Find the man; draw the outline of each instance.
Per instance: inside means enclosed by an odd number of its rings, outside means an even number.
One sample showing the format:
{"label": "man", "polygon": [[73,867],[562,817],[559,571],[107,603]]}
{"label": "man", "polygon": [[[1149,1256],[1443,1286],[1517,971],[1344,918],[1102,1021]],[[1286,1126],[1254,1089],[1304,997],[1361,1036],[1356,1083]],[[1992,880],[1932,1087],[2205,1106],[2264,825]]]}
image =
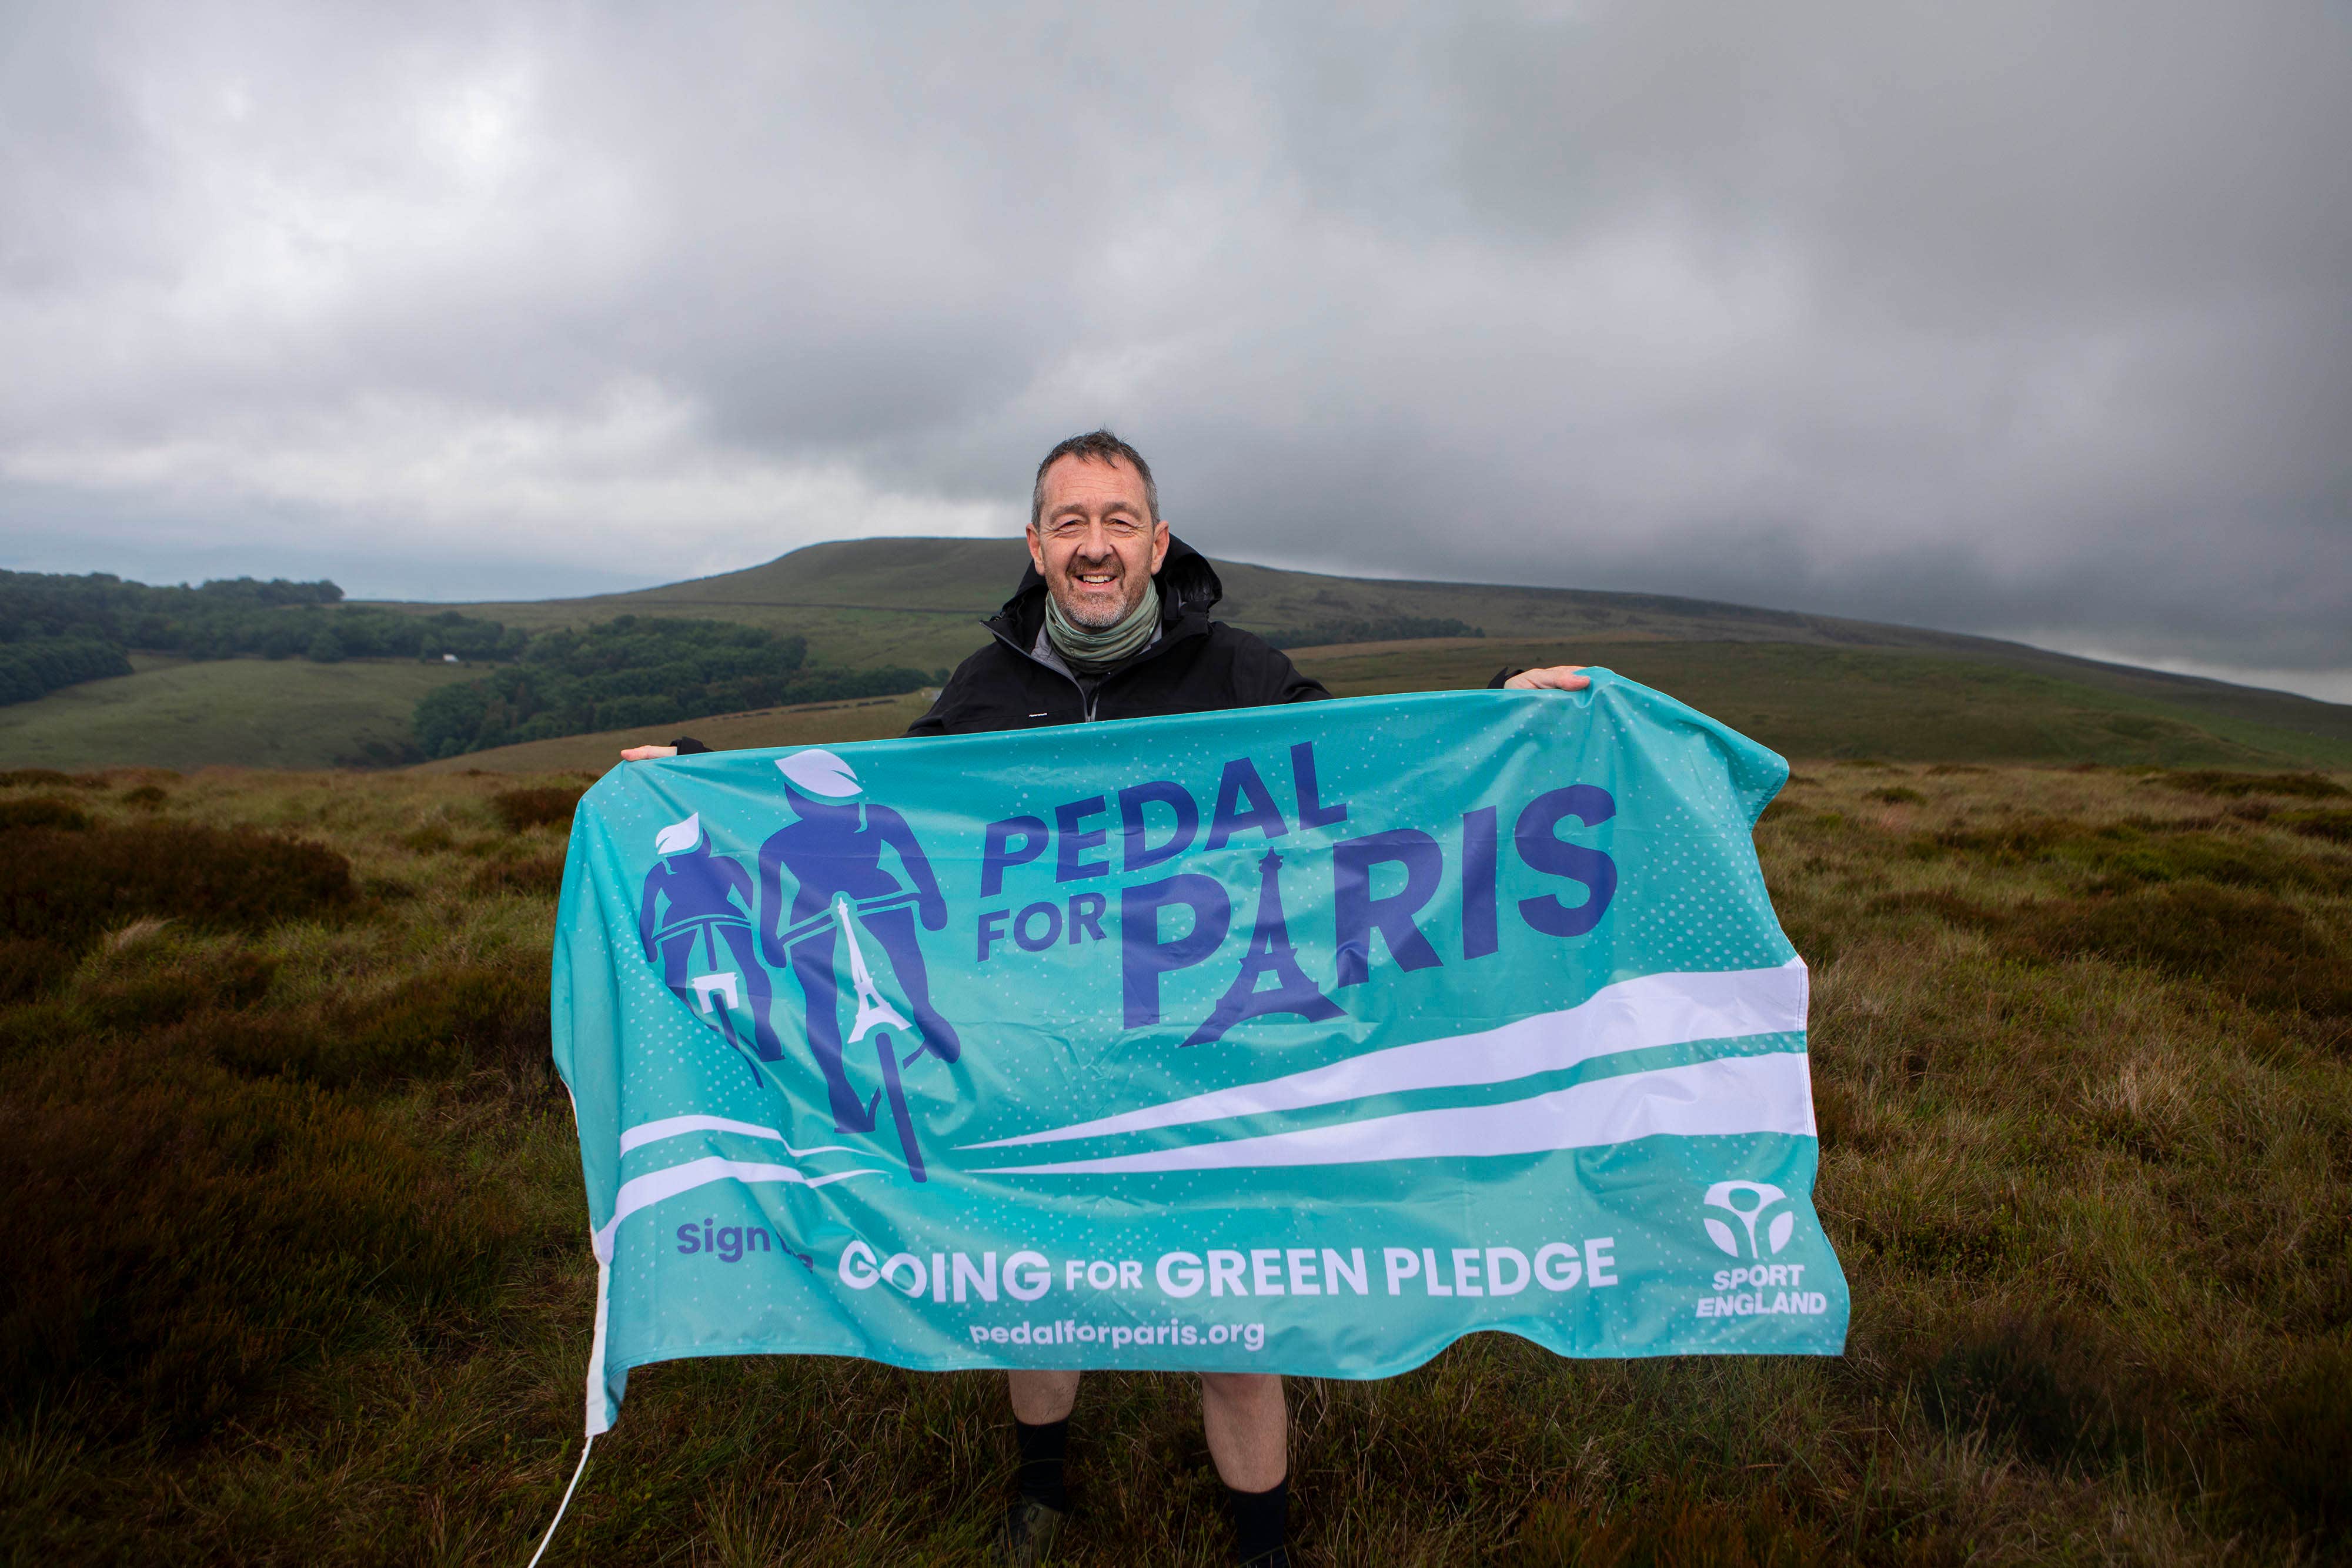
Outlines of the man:
{"label": "man", "polygon": [[[1223,587],[1209,561],[1171,535],[1159,510],[1156,484],[1142,455],[1106,429],[1062,441],[1038,465],[1026,537],[1032,566],[1001,612],[986,622],[992,642],[964,660],[910,736],[960,734],[1326,699],[1331,694],[1260,638],[1209,618]],[[1203,1427],[1210,1453],[1227,1491],[1240,1562],[1259,1568],[1286,1568],[1286,1406],[1279,1375],[1202,1373]],[[1014,1564],[1044,1561],[1067,1511],[1062,1456],[1081,1374],[1062,1369],[1007,1373],[1020,1455],[1019,1490],[999,1538],[1003,1559]],[[1499,674],[1495,684],[1520,689],[1580,689],[1590,683],[1570,666]],[[675,747],[635,747],[623,755],[633,759],[706,748],[684,739]]]}

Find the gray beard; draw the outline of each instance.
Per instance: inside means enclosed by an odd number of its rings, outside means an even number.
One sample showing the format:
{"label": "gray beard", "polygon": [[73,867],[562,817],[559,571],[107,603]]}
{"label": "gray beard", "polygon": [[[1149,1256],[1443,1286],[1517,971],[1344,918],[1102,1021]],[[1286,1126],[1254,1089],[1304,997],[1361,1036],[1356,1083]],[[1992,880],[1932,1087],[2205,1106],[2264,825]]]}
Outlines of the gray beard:
{"label": "gray beard", "polygon": [[1117,607],[1106,612],[1076,610],[1066,601],[1056,598],[1064,617],[1073,624],[1089,631],[1104,631],[1117,625],[1133,612],[1143,594],[1139,591],[1124,598]]}

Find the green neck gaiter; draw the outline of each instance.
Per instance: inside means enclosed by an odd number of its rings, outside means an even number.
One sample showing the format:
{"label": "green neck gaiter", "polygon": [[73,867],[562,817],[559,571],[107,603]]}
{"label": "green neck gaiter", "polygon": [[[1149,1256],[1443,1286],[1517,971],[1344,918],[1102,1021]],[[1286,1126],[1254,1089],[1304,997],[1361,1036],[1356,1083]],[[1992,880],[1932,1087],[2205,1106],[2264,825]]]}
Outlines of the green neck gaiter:
{"label": "green neck gaiter", "polygon": [[1097,674],[1147,646],[1159,625],[1162,605],[1157,580],[1152,580],[1139,602],[1118,622],[1099,631],[1080,626],[1068,620],[1049,590],[1045,599],[1045,630],[1049,643],[1074,673],[1085,675]]}

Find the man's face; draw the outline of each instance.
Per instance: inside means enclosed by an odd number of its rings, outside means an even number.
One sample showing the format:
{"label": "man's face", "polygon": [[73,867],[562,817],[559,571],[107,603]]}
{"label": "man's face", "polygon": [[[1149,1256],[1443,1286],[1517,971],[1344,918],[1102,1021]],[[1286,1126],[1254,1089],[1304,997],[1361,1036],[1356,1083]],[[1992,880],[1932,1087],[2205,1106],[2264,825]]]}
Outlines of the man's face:
{"label": "man's face", "polygon": [[1141,475],[1123,458],[1106,463],[1066,455],[1048,469],[1042,486],[1043,505],[1038,520],[1027,535],[1032,559],[1066,619],[1078,625],[1096,630],[1114,625],[1133,610],[1166,557],[1169,538],[1166,524],[1151,520]]}

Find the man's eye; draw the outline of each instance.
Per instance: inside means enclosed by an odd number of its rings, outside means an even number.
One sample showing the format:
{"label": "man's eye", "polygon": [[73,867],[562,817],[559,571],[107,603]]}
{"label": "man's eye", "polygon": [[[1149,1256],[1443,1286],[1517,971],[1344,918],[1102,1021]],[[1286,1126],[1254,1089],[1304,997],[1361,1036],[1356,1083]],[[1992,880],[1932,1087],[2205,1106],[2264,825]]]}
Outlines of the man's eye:
{"label": "man's eye", "polygon": [[[1126,540],[1138,537],[1143,530],[1144,525],[1131,518],[1115,517],[1105,521],[1102,526],[1104,533],[1114,539]],[[1073,539],[1084,537],[1089,529],[1089,524],[1084,519],[1066,519],[1047,525],[1047,533],[1058,539]]]}

